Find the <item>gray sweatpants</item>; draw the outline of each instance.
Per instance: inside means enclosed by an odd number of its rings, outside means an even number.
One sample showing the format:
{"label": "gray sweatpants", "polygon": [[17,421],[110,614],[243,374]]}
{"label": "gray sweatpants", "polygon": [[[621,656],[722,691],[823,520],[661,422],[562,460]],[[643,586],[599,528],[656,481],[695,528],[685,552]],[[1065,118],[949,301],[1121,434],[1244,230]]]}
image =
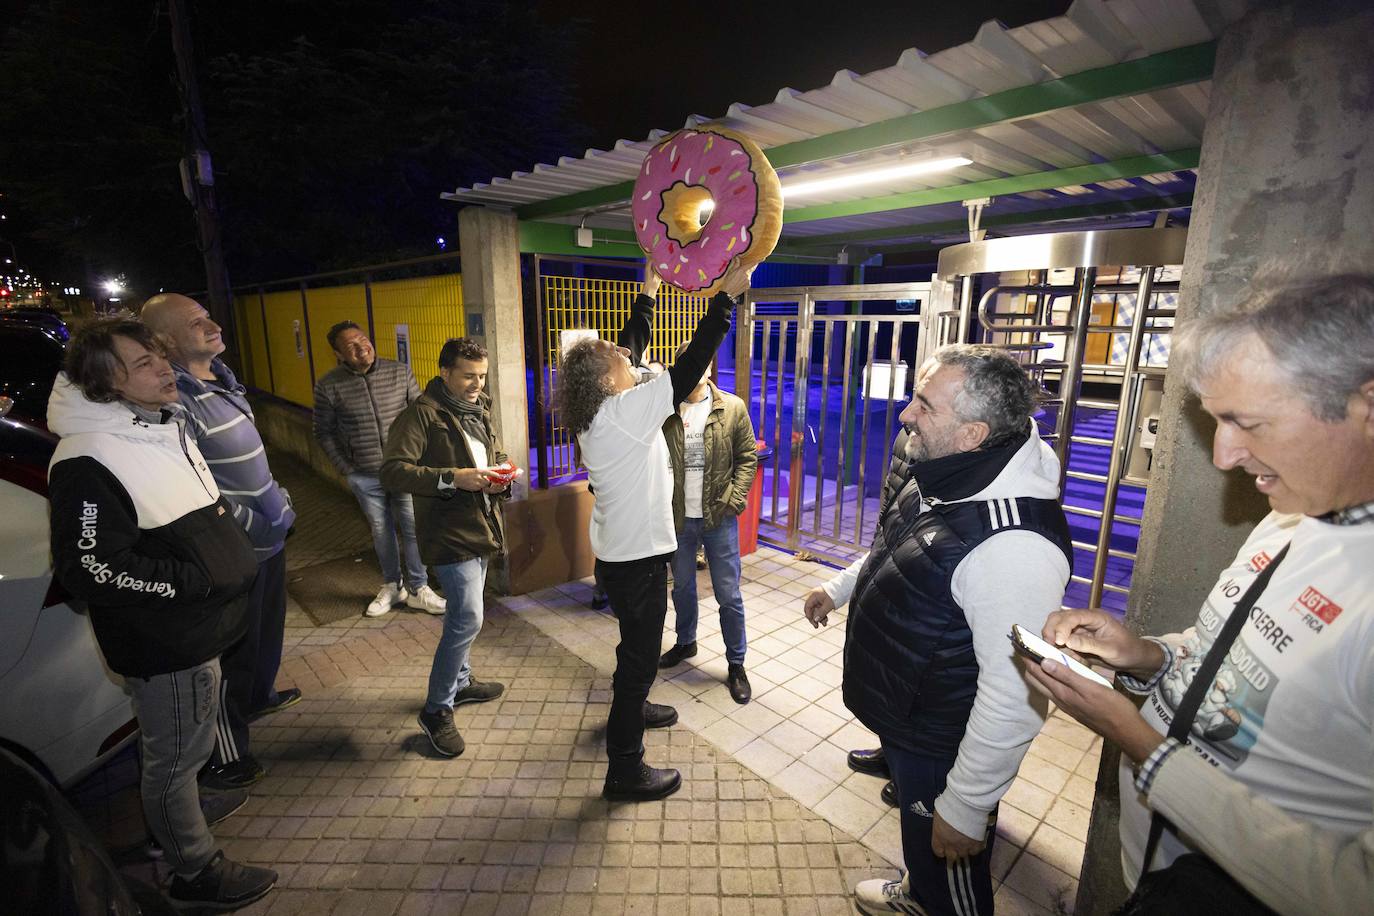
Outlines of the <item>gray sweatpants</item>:
{"label": "gray sweatpants", "polygon": [[172,871],[184,878],[192,878],[208,864],[217,848],[200,807],[197,774],[209,759],[214,747],[221,674],[218,658],[194,667],[148,678],[127,677],[141,731],[142,770],[141,790],[144,813],[151,832],[163,849]]}

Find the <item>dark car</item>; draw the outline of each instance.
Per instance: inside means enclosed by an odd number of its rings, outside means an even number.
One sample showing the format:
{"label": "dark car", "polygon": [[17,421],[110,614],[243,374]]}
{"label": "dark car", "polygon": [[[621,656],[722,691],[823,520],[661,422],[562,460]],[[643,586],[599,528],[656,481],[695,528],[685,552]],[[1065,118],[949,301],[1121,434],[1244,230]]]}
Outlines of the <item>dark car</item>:
{"label": "dark car", "polygon": [[38,325],[4,321],[0,321],[0,395],[6,395],[14,400],[13,412],[41,422],[46,417],[47,403],[55,379],[65,356],[65,343],[46,329]]}
{"label": "dark car", "polygon": [[36,306],[25,306],[0,310],[0,322],[35,326],[44,329],[52,336],[65,343],[70,337],[69,328],[59,312],[51,308]]}
{"label": "dark car", "polygon": [[119,871],[99,840],[52,784],[18,757],[0,747],[0,783],[6,787],[0,798],[0,878],[6,897],[18,908],[4,911],[69,916],[173,916],[176,911],[154,887]]}

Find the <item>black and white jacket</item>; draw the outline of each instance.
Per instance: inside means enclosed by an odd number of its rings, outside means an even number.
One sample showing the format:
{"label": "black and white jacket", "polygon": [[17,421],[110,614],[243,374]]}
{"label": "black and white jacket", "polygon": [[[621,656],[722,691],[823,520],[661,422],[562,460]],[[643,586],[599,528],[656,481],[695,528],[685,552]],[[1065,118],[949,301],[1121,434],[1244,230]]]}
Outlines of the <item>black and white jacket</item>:
{"label": "black and white jacket", "polygon": [[48,426],[60,439],[49,468],[52,549],[56,579],[72,594],[88,602],[95,633],[109,666],[121,675],[143,677],[185,669],[219,656],[243,635],[247,622],[247,594],[258,569],[252,545],[217,486],[200,452],[167,411],[152,420],[124,403],[93,403],[61,373],[49,401]]}

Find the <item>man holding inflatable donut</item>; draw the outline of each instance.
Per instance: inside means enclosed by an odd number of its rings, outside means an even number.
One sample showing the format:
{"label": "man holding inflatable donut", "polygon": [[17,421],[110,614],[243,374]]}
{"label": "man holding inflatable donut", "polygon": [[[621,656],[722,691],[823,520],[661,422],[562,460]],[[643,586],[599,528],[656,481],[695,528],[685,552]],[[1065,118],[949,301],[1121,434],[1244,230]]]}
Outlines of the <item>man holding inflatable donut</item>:
{"label": "man holding inflatable donut", "polygon": [[681,787],[680,772],[645,764],[642,737],[645,727],[665,727],[677,721],[676,709],[646,702],[657,670],[667,603],[666,567],[677,547],[672,508],[673,473],[661,426],[695,388],[727,334],[737,299],[748,287],[752,270],[735,263],[726,271],[721,290],[711,300],[686,350],[668,371],[655,376],[639,366],[650,339],[656,294],[662,281],[648,264],[643,287],[615,344],[603,339],[579,341],[564,354],[559,370],[557,400],[563,423],[575,434],[595,499],[589,531],[598,573],[621,631],[606,738],[609,763],[602,796],[612,800],[639,801],[666,797]]}

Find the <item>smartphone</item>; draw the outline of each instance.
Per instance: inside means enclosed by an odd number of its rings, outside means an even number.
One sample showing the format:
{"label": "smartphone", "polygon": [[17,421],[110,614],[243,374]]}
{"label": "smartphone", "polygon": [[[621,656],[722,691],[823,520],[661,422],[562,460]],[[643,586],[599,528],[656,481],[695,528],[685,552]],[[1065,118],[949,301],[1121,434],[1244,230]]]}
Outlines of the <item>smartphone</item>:
{"label": "smartphone", "polygon": [[1111,687],[1113,683],[1032,632],[1018,625],[1013,625],[1012,631],[1009,637],[1018,652],[1037,663],[1047,658],[1066,665],[1077,674],[1104,686]]}

